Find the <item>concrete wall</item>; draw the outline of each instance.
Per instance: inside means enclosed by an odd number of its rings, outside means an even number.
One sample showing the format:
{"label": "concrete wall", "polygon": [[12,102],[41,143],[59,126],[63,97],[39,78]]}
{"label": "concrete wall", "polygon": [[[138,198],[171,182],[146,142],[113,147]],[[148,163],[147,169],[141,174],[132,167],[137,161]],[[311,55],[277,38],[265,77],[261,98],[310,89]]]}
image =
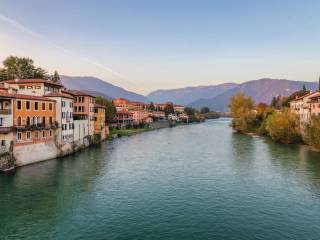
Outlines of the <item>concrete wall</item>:
{"label": "concrete wall", "polygon": [[17,166],[21,166],[33,163],[51,159],[55,158],[59,156],[60,152],[53,140],[49,142],[43,142],[35,144],[24,145],[18,146],[14,146],[13,151],[13,155],[15,159],[15,165]]}

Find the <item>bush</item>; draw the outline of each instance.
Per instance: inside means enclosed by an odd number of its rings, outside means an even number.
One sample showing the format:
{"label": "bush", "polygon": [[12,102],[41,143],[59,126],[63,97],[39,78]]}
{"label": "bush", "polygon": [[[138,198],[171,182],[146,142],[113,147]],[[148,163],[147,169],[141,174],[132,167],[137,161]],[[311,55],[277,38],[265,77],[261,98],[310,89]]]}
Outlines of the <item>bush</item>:
{"label": "bush", "polygon": [[283,112],[275,112],[273,113],[267,118],[266,123],[266,129],[268,133],[273,140],[277,142],[288,144],[297,143],[301,142],[301,135],[299,129],[299,120],[298,116],[290,111],[290,109],[284,109]]}
{"label": "bush", "polygon": [[310,123],[306,125],[305,129],[304,142],[310,145],[320,149],[320,117],[318,116],[313,116],[310,121]]}
{"label": "bush", "polygon": [[232,121],[232,127],[237,131],[242,133],[246,133],[255,131],[259,124],[257,123],[256,114],[254,110],[254,103],[252,99],[242,93],[239,93],[234,96],[231,99],[229,106],[233,120]]}

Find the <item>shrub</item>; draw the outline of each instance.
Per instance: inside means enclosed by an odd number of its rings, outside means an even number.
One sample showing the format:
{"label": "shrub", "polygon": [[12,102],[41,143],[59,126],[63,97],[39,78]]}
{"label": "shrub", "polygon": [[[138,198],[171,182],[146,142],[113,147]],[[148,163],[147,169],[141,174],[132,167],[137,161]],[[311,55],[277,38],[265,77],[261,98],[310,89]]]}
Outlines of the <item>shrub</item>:
{"label": "shrub", "polygon": [[306,125],[305,129],[304,142],[310,145],[320,149],[320,117],[318,116],[315,116],[311,117],[310,123]]}
{"label": "shrub", "polygon": [[273,113],[267,118],[266,123],[266,129],[271,138],[275,141],[287,144],[296,143],[301,142],[301,135],[299,129],[299,120],[298,116],[290,111],[290,109],[285,109],[281,112],[275,112]]}

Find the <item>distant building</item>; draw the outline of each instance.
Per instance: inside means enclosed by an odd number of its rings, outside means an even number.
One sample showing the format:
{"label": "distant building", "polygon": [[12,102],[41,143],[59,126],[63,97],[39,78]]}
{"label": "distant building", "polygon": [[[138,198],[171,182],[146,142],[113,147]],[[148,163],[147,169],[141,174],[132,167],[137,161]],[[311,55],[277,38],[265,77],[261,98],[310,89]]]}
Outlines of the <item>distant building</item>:
{"label": "distant building", "polygon": [[174,105],[174,111],[177,113],[183,113],[185,108],[185,106],[181,105]]}
{"label": "distant building", "polygon": [[124,127],[132,126],[133,124],[133,114],[131,112],[127,111],[117,111],[116,115],[113,120],[112,126],[117,127],[126,128]]}
{"label": "distant building", "polygon": [[317,92],[310,92],[300,97],[298,97],[290,102],[290,106],[291,110],[299,116],[300,120],[300,122],[304,124],[309,122],[311,114],[311,99],[319,93]]}
{"label": "distant building", "polygon": [[311,116],[319,116],[320,118],[320,92],[318,92],[318,93],[312,96],[311,99],[310,104],[311,102]]}

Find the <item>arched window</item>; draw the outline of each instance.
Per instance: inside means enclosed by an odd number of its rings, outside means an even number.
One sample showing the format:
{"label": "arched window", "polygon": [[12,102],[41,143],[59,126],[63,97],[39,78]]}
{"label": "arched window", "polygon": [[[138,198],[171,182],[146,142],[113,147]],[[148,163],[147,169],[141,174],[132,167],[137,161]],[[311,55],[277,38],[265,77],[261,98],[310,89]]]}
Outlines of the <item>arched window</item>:
{"label": "arched window", "polygon": [[22,125],[22,120],[20,116],[19,116],[17,120],[17,125],[20,126]]}
{"label": "arched window", "polygon": [[30,124],[30,117],[28,115],[26,118],[26,125],[29,126]]}

